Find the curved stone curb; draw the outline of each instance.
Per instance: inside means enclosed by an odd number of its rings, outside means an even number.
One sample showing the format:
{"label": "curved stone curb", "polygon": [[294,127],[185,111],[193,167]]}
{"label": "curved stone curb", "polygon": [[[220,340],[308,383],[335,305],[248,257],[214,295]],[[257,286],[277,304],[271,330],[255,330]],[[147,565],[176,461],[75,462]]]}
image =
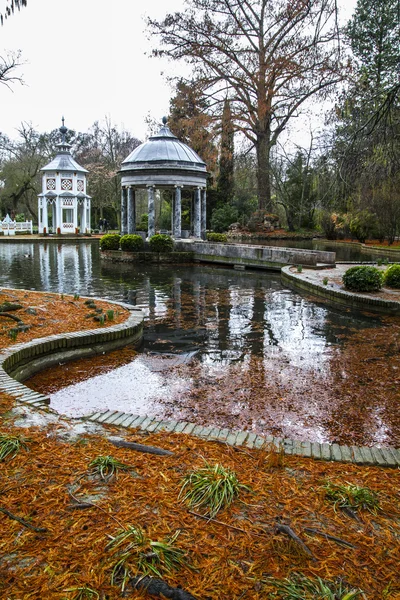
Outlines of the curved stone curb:
{"label": "curved stone curb", "polygon": [[368,297],[355,293],[342,290],[336,289],[306,280],[303,273],[294,273],[290,271],[290,267],[283,267],[281,271],[281,277],[284,282],[296,288],[324,298],[332,303],[344,305],[361,310],[367,310],[383,314],[400,315],[400,302],[392,300],[386,300],[374,297]]}
{"label": "curved stone curb", "polygon": [[398,258],[400,261],[400,247],[381,247],[381,248],[354,241],[353,242],[349,242],[337,240],[329,240],[317,238],[313,238],[317,243],[319,242],[330,246],[334,246],[355,247],[358,249],[367,253],[374,254],[378,257],[385,257]]}
{"label": "curved stone curb", "polygon": [[[87,330],[39,338],[26,343],[14,345],[0,352],[0,392],[6,393],[19,401],[36,406],[48,405],[50,401],[49,397],[33,391],[21,382],[37,372],[60,362],[88,357],[103,351],[109,351],[120,348],[129,344],[140,345],[143,335],[143,315],[142,310],[123,303],[107,300],[107,302],[129,310],[130,315],[124,322],[103,329]],[[96,298],[90,298],[94,300],[101,300]]]}
{"label": "curved stone curb", "polygon": [[273,444],[278,448],[283,447],[285,454],[330,461],[347,462],[362,465],[372,465],[384,467],[400,467],[400,449],[391,448],[362,447],[323,443],[286,439],[270,436],[261,436],[249,431],[240,431],[210,426],[206,427],[187,422],[167,421],[158,420],[150,416],[135,415],[111,410],[103,412],[98,412],[83,418],[89,421],[132,429],[139,429],[150,433],[164,431],[169,432],[189,434],[211,441],[215,441],[235,446],[245,446],[249,448],[260,448],[267,444]]}

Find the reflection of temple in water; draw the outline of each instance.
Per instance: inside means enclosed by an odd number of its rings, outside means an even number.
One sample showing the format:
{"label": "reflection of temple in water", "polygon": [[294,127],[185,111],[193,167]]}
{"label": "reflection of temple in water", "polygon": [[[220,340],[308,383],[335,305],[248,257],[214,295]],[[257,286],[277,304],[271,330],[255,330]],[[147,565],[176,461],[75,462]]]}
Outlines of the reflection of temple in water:
{"label": "reflection of temple in water", "polygon": [[40,244],[38,249],[39,255],[39,270],[42,289],[51,289],[51,284],[55,279],[58,283],[57,288],[60,293],[65,292],[65,281],[68,280],[69,287],[79,292],[82,288],[86,288],[91,279],[92,273],[92,256],[87,247],[82,244],[77,245],[57,244],[52,243],[50,244]]}
{"label": "reflection of temple in water", "polygon": [[0,284],[13,287],[47,290],[60,293],[100,296],[122,301],[144,309],[146,316],[146,334],[148,346],[158,352],[196,351],[204,364],[224,366],[239,361],[248,362],[251,356],[263,356],[280,364],[290,364],[305,371],[326,366],[326,348],[337,339],[327,321],[327,310],[283,288],[277,275],[252,272],[242,273],[205,267],[197,268],[153,268],[100,262],[97,244],[82,242],[74,244],[58,243],[54,240],[44,243],[0,244]]}

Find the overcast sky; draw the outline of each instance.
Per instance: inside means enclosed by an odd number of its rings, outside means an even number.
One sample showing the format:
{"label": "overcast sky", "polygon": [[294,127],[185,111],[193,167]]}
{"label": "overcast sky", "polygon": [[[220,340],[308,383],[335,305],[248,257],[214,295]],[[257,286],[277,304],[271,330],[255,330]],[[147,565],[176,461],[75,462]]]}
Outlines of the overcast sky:
{"label": "overcast sky", "polygon": [[[173,93],[167,81],[167,75],[180,75],[178,64],[149,57],[154,40],[147,40],[144,20],[146,16],[162,18],[166,11],[171,12],[183,8],[183,0],[149,0],[142,2],[135,0],[119,0],[115,3],[103,0],[28,0],[28,6],[6,21],[0,32],[0,55],[4,56],[6,51],[20,49],[25,63],[19,70],[26,85],[13,84],[12,91],[0,84],[0,131],[14,138],[21,121],[30,122],[38,131],[49,131],[60,126],[63,114],[67,126],[78,131],[86,131],[97,120],[101,121],[106,116],[120,128],[125,128],[142,141],[148,133],[145,118],[147,114],[159,120],[169,111],[169,100]],[[340,0],[345,16],[350,16],[357,0]],[[4,8],[5,0],[0,0],[0,9]]]}

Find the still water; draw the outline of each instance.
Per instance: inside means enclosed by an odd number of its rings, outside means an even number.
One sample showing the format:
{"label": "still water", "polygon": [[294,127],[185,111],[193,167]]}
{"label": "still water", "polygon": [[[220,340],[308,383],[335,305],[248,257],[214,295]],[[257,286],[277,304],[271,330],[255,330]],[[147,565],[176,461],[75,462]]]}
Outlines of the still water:
{"label": "still water", "polygon": [[100,297],[126,302],[143,308],[146,316],[143,346],[137,356],[127,365],[60,390],[51,395],[51,406],[62,413],[77,416],[110,409],[227,427],[317,441],[357,442],[360,435],[364,444],[393,442],[399,431],[376,406],[370,406],[370,413],[365,415],[364,422],[351,428],[332,393],[344,347],[356,333],[372,331],[381,326],[378,317],[335,310],[286,288],[277,274],[259,271],[242,271],[206,266],[137,266],[101,262],[97,243],[61,244],[0,244],[0,286]]}

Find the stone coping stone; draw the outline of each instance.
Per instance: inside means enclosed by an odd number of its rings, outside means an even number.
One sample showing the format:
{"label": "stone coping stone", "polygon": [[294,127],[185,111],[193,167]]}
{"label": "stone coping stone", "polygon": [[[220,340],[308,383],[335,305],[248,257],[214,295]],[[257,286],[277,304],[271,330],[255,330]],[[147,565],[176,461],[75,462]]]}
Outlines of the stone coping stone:
{"label": "stone coping stone", "polygon": [[[133,336],[137,344],[141,343],[144,317],[141,309],[124,303],[101,298],[92,297],[87,299],[103,301],[129,310],[129,316],[124,322],[100,329],[88,329],[70,333],[56,334],[41,338],[37,338],[28,342],[14,345],[4,349],[0,354],[0,391],[14,398],[19,402],[41,406],[50,405],[50,397],[36,392],[15,379],[8,372],[14,373],[19,366],[37,362],[42,357],[56,355],[59,359],[64,354],[69,360],[73,359],[75,354],[79,357],[79,350],[84,348],[88,356],[97,352],[93,349],[93,345],[102,344],[107,349],[108,344],[113,350],[120,339],[123,346],[125,340],[132,340]],[[116,411],[109,411],[114,415],[114,419],[120,421],[121,416],[130,416]]]}
{"label": "stone coping stone", "polygon": [[[366,310],[383,314],[396,315],[400,315],[400,302],[393,300],[388,300],[381,298],[359,294],[345,290],[328,287],[316,281],[312,281],[305,279],[305,274],[292,271],[290,266],[286,266],[281,269],[281,277],[283,281],[300,290],[305,291],[324,298],[330,303],[334,305],[343,305],[361,310]],[[354,265],[359,263],[351,263]]]}
{"label": "stone coping stone", "polygon": [[258,448],[274,446],[288,455],[296,455],[321,460],[340,462],[347,462],[360,465],[370,465],[396,468],[400,467],[400,450],[392,447],[381,448],[375,447],[370,448],[313,442],[302,440],[283,439],[272,436],[262,436],[249,431],[231,430],[227,428],[219,428],[215,426],[208,426],[198,425],[184,421],[163,421],[147,415],[140,416],[109,410],[102,413],[97,412],[82,419],[89,421],[132,429],[139,429],[150,433],[156,432],[182,433],[196,436],[211,442],[223,443],[235,446],[245,446],[249,448]]}

